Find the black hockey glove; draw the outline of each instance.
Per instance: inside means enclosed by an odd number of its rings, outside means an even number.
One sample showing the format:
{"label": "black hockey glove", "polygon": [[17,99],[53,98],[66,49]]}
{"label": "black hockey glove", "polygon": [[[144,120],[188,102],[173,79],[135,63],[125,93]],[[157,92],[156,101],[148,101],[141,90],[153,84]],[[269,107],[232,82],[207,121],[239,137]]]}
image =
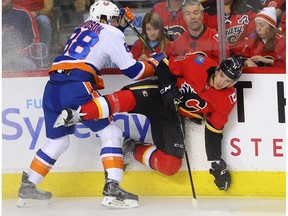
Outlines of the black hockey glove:
{"label": "black hockey glove", "polygon": [[161,94],[163,102],[165,106],[170,107],[168,108],[172,110],[177,112],[179,104],[183,101],[181,101],[183,97],[178,89],[175,84],[176,83],[170,82],[166,83],[164,83],[159,85],[160,94]]}
{"label": "black hockey glove", "polygon": [[215,162],[214,161],[211,165],[211,169],[209,170],[210,174],[212,174],[215,178],[214,182],[218,188],[219,190],[223,190],[227,191],[231,183],[231,177],[229,171],[225,162],[222,158],[220,161],[220,164],[218,164]]}

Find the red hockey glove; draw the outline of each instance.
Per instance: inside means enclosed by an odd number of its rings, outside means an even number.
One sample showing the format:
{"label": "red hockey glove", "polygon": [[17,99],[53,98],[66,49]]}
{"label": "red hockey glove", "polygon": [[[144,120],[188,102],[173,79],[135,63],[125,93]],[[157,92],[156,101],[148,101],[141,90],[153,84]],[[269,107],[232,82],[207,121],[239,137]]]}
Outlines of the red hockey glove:
{"label": "red hockey glove", "polygon": [[120,13],[119,18],[120,16],[119,20],[120,20],[118,28],[122,31],[124,32],[124,30],[128,27],[128,23],[131,23],[134,19],[134,15],[130,9],[129,7],[125,7],[125,8],[120,9]]}

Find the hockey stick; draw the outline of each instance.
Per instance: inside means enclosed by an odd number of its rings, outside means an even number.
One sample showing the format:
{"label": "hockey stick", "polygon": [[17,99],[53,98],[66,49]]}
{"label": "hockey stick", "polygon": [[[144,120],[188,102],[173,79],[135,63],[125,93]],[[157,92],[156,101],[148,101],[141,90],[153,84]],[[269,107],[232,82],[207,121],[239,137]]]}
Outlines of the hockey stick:
{"label": "hockey stick", "polygon": [[[193,197],[192,202],[193,207],[196,209],[198,208],[198,204],[197,202],[195,188],[192,177],[192,174],[189,161],[188,154],[185,148],[185,155],[188,171],[190,181],[192,192]],[[153,48],[143,37],[137,29],[132,23],[129,23],[125,18],[125,20],[129,26],[135,33],[137,36],[149,50],[151,54],[155,54],[155,50]],[[184,146],[186,146],[185,139],[185,135],[182,123],[182,121],[181,117],[179,113],[177,113],[178,117],[179,117],[180,127],[183,138]],[[166,58],[162,60],[168,65],[169,65],[168,59]]]}
{"label": "hockey stick", "polygon": [[196,209],[198,208],[198,204],[196,196],[195,187],[193,182],[191,169],[188,155],[186,148],[185,135],[184,128],[182,123],[182,119],[179,113],[177,113],[179,118],[181,132],[183,137],[183,140],[185,148],[185,157],[188,170],[189,177],[191,186],[192,192],[193,197],[192,202],[193,207]]}

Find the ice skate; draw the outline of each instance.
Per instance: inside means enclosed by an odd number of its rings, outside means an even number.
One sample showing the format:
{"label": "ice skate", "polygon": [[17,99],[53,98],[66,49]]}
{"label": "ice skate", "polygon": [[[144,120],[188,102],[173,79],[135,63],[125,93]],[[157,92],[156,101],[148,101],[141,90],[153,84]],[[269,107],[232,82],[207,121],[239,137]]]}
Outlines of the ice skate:
{"label": "ice skate", "polygon": [[142,145],[149,146],[153,144],[149,143],[144,143],[130,138],[125,140],[124,140],[122,148],[123,158],[124,170],[126,170],[130,162],[134,159],[135,149],[136,145]]}
{"label": "ice skate", "polygon": [[52,196],[51,192],[47,192],[39,190],[36,188],[35,184],[34,184],[28,180],[28,174],[25,172],[23,172],[21,186],[18,193],[19,199],[17,203],[17,206],[20,207],[34,207],[46,205],[50,204]]}
{"label": "ice skate", "polygon": [[87,115],[85,114],[80,112],[81,108],[81,106],[79,106],[77,110],[74,110],[70,108],[67,108],[63,110],[62,111],[58,116],[53,126],[55,128],[62,126],[64,126],[68,127],[76,124],[81,122],[82,120],[81,116]]}
{"label": "ice skate", "polygon": [[138,196],[134,194],[127,192],[120,187],[118,182],[114,180],[108,178],[105,184],[103,193],[104,197],[102,202],[101,204],[105,206],[116,208],[131,208],[138,207]]}

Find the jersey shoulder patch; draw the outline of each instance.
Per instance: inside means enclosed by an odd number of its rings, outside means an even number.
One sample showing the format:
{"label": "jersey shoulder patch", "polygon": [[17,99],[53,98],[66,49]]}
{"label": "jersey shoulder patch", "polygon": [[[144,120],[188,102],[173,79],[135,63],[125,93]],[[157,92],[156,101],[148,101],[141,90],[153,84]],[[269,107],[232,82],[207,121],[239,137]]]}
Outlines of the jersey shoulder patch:
{"label": "jersey shoulder patch", "polygon": [[198,64],[202,65],[205,60],[205,57],[202,55],[198,55],[200,54],[196,55],[195,59],[194,57],[194,62]]}

